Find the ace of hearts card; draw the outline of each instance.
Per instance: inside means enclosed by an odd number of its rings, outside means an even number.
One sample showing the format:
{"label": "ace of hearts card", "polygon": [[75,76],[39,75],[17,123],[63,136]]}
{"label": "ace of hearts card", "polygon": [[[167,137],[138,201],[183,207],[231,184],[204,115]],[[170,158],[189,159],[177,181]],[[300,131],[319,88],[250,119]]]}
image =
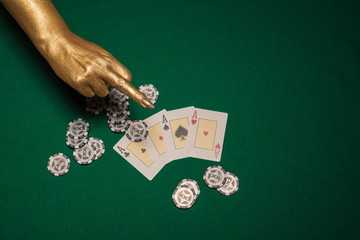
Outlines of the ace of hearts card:
{"label": "ace of hearts card", "polygon": [[226,113],[196,108],[194,108],[192,112],[190,121],[189,126],[189,132],[187,140],[186,155],[191,157],[214,161],[219,162],[221,158],[225,133],[228,114]]}

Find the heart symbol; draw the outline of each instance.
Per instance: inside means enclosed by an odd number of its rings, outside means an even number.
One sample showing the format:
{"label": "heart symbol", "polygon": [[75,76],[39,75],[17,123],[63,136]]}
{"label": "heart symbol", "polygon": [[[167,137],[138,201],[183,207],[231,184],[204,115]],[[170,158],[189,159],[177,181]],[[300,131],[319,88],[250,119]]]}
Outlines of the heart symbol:
{"label": "heart symbol", "polygon": [[159,140],[163,141],[161,140],[163,140],[163,136],[159,136]]}
{"label": "heart symbol", "polygon": [[204,135],[207,136],[209,132],[208,131],[204,131]]}
{"label": "heart symbol", "polygon": [[192,121],[191,119],[192,124],[195,125],[197,121],[198,120],[193,119]]}

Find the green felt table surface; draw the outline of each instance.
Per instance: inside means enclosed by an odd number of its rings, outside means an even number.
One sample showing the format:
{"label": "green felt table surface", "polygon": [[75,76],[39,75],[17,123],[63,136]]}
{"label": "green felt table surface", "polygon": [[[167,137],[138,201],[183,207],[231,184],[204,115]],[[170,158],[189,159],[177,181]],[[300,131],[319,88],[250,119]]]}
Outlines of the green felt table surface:
{"label": "green felt table surface", "polygon": [[[160,96],[155,110],[143,109],[130,100],[131,119],[144,119],[163,109],[170,110],[190,106],[229,113],[224,145],[221,166],[239,176],[241,187],[235,195],[227,197],[207,187],[202,180],[204,170],[215,162],[191,158],[174,161],[164,167],[153,180],[149,181],[111,148],[123,136],[109,131],[105,115],[95,116],[85,111],[84,98],[58,78],[5,8],[0,5],[0,95],[1,109],[0,130],[1,134],[0,195],[0,239],[255,239],[360,239],[360,134],[360,1],[307,0],[291,1],[215,1],[211,0],[155,1],[112,0],[106,1],[84,0],[55,0],[54,4],[75,33],[109,51],[133,72],[133,84],[137,87],[145,83],[152,83],[160,90]],[[78,116],[90,122],[90,136],[102,138],[106,148],[105,156],[90,165],[82,167],[72,159],[72,150],[65,145],[66,125]],[[201,193],[194,206],[188,210],[178,210],[170,199],[174,188],[184,178],[191,178],[199,182]],[[46,169],[49,156],[59,151],[71,157],[70,171],[62,177],[53,177]]]}

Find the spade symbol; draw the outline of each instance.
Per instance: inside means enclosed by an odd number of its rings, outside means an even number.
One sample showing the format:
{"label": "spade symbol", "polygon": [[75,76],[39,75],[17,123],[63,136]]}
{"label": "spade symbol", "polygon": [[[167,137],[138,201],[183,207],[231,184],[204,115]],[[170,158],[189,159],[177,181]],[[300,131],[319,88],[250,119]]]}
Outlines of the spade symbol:
{"label": "spade symbol", "polygon": [[187,134],[188,134],[188,130],[180,125],[179,126],[176,131],[175,134],[176,137],[181,139],[179,140],[181,141],[186,140]]}
{"label": "spade symbol", "polygon": [[129,152],[125,152],[124,155],[126,157],[127,157],[131,154]]}
{"label": "spade symbol", "polygon": [[142,148],[141,151],[143,153],[147,152],[145,151],[147,150]]}
{"label": "spade symbol", "polygon": [[165,124],[164,126],[164,130],[167,131],[169,130],[169,126]]}

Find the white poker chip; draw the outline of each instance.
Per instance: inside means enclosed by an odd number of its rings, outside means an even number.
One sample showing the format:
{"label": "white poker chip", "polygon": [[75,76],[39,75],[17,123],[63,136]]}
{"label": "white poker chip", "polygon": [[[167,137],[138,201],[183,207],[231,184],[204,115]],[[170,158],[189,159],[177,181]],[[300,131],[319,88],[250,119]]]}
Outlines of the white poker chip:
{"label": "white poker chip", "polygon": [[74,139],[79,139],[86,138],[88,135],[90,128],[89,123],[86,121],[80,118],[79,118],[70,122],[67,127],[67,133],[66,135]]}
{"label": "white poker chip", "polygon": [[108,126],[112,132],[117,133],[122,133],[126,131],[126,126],[128,126],[131,122],[131,120],[127,120],[125,123],[115,123],[109,120],[108,121]]}
{"label": "white poker chip", "polygon": [[226,196],[228,196],[232,195],[238,191],[239,187],[239,180],[237,176],[229,172],[226,172],[225,175],[225,181],[224,185],[218,188],[217,187],[217,191]]}
{"label": "white poker chip", "polygon": [[86,165],[91,163],[95,160],[96,154],[95,156],[95,151],[91,145],[87,144],[86,143],[83,147],[76,149],[73,152],[73,156],[76,162],[82,165]]}
{"label": "white poker chip", "polygon": [[66,145],[73,149],[77,149],[82,147],[86,144],[88,140],[87,138],[75,139],[72,138],[68,135],[66,135]]}
{"label": "white poker chip", "polygon": [[182,209],[187,209],[191,208],[194,204],[196,199],[196,195],[193,190],[185,186],[177,186],[172,195],[172,198],[173,202],[177,208]]}
{"label": "white poker chip", "polygon": [[102,140],[98,138],[92,137],[90,139],[89,137],[87,144],[91,146],[92,146],[93,150],[94,148],[95,154],[95,160],[99,159],[105,152],[105,146]]}
{"label": "white poker chip", "polygon": [[130,111],[124,110],[126,111],[124,111],[119,115],[117,115],[115,116],[109,113],[106,114],[109,121],[111,121],[113,123],[123,123],[127,121],[130,117]]}
{"label": "white poker chip", "polygon": [[152,103],[153,104],[155,104],[158,99],[159,95],[159,92],[155,86],[151,84],[144,84],[139,87],[139,91],[143,93]]}
{"label": "white poker chip", "polygon": [[213,188],[218,188],[224,185],[225,177],[225,170],[220,166],[209,166],[204,173],[203,178],[204,181],[208,187]]}
{"label": "white poker chip", "polygon": [[110,103],[115,104],[120,104],[125,102],[130,98],[127,95],[120,91],[114,88],[112,88],[109,93],[108,95],[108,99]]}
{"label": "white poker chip", "polygon": [[195,198],[197,198],[200,194],[200,188],[198,184],[195,180],[191,179],[183,179],[178,185],[178,187],[182,187],[185,186],[190,189],[195,193]]}
{"label": "white poker chip", "polygon": [[131,141],[135,142],[139,142],[145,140],[148,135],[148,130],[147,128],[148,126],[144,121],[140,120],[135,120],[129,124],[125,127],[126,133],[126,137]]}
{"label": "white poker chip", "polygon": [[67,156],[62,153],[51,155],[48,161],[48,165],[47,168],[49,172],[55,176],[61,176],[65,174],[69,171],[70,165],[70,160]]}

